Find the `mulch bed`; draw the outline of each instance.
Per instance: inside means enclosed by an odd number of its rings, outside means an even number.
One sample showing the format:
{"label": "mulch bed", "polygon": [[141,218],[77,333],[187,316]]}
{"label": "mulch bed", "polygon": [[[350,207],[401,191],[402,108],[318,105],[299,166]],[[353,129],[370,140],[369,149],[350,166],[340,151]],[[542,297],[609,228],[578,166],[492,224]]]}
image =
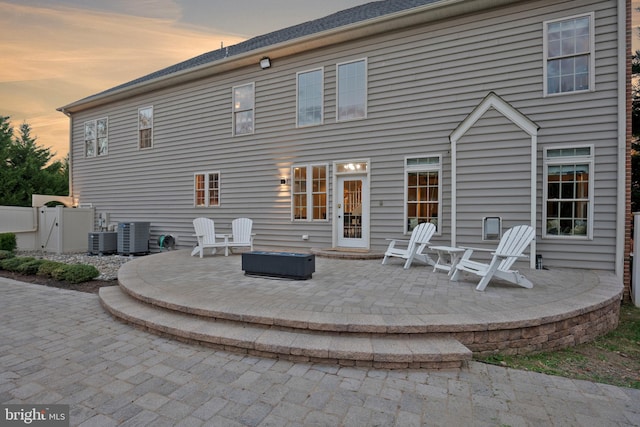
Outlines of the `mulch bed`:
{"label": "mulch bed", "polygon": [[117,280],[94,280],[77,284],[73,284],[63,281],[58,281],[49,277],[34,275],[26,275],[4,270],[0,270],[0,277],[3,277],[23,282],[42,285],[59,288],[77,291],[97,294],[100,288],[104,286],[114,286],[118,285]]}

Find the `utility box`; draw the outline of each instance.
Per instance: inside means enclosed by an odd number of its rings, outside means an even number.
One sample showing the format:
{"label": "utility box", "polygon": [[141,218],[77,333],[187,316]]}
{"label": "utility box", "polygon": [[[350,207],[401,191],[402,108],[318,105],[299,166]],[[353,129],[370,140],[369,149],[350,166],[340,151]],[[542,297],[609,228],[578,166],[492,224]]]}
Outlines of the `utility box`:
{"label": "utility box", "polygon": [[95,255],[114,254],[117,250],[117,232],[92,232],[88,234],[88,250],[89,254]]}
{"label": "utility box", "polygon": [[150,226],[150,222],[122,222],[118,224],[117,237],[117,253],[127,255],[134,254],[145,254],[149,252]]}
{"label": "utility box", "polygon": [[285,252],[275,252],[254,251],[242,253],[242,270],[244,270],[246,275],[264,276],[302,280],[310,279],[315,271],[315,254],[304,254]]}

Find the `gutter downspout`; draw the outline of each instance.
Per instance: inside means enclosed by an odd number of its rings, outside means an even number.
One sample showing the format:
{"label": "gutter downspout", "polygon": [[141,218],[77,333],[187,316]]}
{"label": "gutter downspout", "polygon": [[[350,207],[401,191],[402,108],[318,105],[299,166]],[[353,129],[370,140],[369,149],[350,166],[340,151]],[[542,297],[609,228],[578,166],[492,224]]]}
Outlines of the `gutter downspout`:
{"label": "gutter downspout", "polygon": [[627,4],[628,0],[618,0],[617,4],[618,10],[618,110],[618,141],[617,212],[615,271],[616,276],[620,279],[624,281],[624,262],[626,235],[626,226],[627,208],[626,203],[627,187],[626,183],[627,169],[626,165],[627,155],[627,110],[626,106],[627,102],[627,60]]}
{"label": "gutter downspout", "polygon": [[69,160],[68,168],[69,178],[69,196],[73,199],[74,207],[75,205],[75,201],[73,189],[73,176],[72,172],[73,156],[73,149],[72,151],[73,146],[72,142],[73,128],[73,118],[71,114],[63,108],[57,109],[64,114],[69,118],[69,138],[68,142],[69,146],[68,156]]}

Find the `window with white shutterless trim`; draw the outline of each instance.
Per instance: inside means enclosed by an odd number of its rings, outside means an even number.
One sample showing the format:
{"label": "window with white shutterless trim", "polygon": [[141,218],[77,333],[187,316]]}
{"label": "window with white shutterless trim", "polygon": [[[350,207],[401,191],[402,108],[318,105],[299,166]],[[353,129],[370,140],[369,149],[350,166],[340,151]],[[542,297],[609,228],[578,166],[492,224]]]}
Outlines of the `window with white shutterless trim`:
{"label": "window with white shutterless trim", "polygon": [[543,237],[548,238],[581,239],[591,239],[593,235],[594,154],[594,147],[591,145],[579,146],[548,147],[544,149],[543,225]]}
{"label": "window with white shutterless trim", "polygon": [[293,165],[291,175],[292,219],[296,221],[327,221],[328,203],[328,164],[314,164],[310,165]]}
{"label": "window with white shutterless trim", "polygon": [[544,22],[543,44],[544,66],[543,70],[544,76],[543,81],[544,95],[556,95],[595,90],[595,60],[594,13],[570,17]]}
{"label": "window with white shutterless trim", "polygon": [[194,173],[194,206],[199,207],[211,207],[220,205],[220,172],[209,172],[207,173]]}
{"label": "window with white shutterless trim", "polygon": [[442,196],[442,165],[441,155],[434,155],[432,156],[410,157],[405,158],[405,231],[410,232],[420,223],[428,222],[435,224],[439,233],[441,229],[441,218],[442,208],[441,204]]}

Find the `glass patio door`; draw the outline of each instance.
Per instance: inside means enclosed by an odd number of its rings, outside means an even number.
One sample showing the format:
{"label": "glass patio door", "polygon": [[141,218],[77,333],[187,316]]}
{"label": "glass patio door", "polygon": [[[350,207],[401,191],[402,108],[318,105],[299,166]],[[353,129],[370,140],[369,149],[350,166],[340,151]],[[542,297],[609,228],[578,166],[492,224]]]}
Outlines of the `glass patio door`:
{"label": "glass patio door", "polygon": [[369,224],[368,211],[369,213],[366,187],[367,183],[365,176],[340,176],[338,179],[338,184],[337,188],[338,192],[336,199],[337,203],[336,209],[337,217],[337,245],[341,247],[356,248],[366,248],[368,240],[368,222]]}

